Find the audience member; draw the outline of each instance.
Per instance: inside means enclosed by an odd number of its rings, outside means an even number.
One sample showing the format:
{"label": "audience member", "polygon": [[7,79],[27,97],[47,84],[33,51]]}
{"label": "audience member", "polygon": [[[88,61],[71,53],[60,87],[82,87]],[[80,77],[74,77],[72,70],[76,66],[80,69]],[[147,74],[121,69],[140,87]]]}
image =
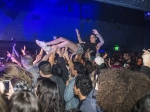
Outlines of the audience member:
{"label": "audience member", "polygon": [[33,60],[32,56],[28,54],[28,55],[21,56],[21,63],[26,70],[30,72],[33,76],[33,83],[34,81],[33,85],[34,87],[36,83],[38,78],[39,78],[40,75],[38,71],[38,67],[33,65]]}
{"label": "audience member", "polygon": [[133,108],[132,112],[150,112],[150,94],[147,94],[141,98],[136,104]]}
{"label": "audience member", "polygon": [[85,68],[82,63],[78,62],[74,62],[73,67],[71,70],[71,73],[72,77],[70,77],[70,78],[66,83],[66,87],[64,93],[64,99],[66,103],[65,108],[65,110],[69,110],[75,108],[77,108],[79,103],[79,101],[78,97],[74,95],[74,93],[73,89],[76,77],[76,76],[81,75],[85,72],[86,69]]}
{"label": "audience member", "polygon": [[51,81],[49,78],[45,78],[41,80],[39,80],[37,87],[36,94],[39,99],[40,102],[42,107],[42,112],[64,112],[64,107],[61,96],[60,95],[59,87],[58,86],[55,82]]}
{"label": "audience member", "polygon": [[97,107],[96,102],[96,98],[93,97],[94,93],[95,90],[94,90],[92,86],[92,82],[89,76],[84,75],[80,75],[76,77],[76,80],[74,86],[74,94],[78,95],[78,96],[80,100],[78,107],[78,109],[79,109],[83,112],[103,112],[99,110],[101,109]]}
{"label": "audience member", "polygon": [[138,72],[134,72],[129,70],[119,69],[106,69],[108,70],[104,70],[99,77],[99,85],[97,93],[97,104],[105,110],[103,111],[112,112],[131,112],[131,110],[133,106],[143,95],[147,94],[150,90],[150,80],[147,76],[143,74]]}
{"label": "audience member", "polygon": [[60,92],[61,97],[64,103],[64,96],[65,84],[62,79],[57,76],[54,76],[52,73],[52,69],[51,64],[47,61],[43,61],[41,62],[40,62],[38,66],[40,75],[42,76],[40,77],[49,78],[53,81],[59,86]]}
{"label": "audience member", "polygon": [[18,91],[14,93],[11,98],[9,102],[9,104],[8,108],[9,112],[43,112],[41,106],[40,102],[38,100],[35,96],[35,95],[28,91]]}

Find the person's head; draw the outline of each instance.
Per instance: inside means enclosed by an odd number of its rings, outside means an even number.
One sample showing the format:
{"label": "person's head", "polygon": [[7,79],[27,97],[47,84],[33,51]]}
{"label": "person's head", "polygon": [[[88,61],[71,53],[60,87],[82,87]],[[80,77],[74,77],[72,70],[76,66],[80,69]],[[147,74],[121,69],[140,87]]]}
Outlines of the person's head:
{"label": "person's head", "polygon": [[93,88],[92,86],[92,82],[90,77],[85,75],[79,75],[78,77],[77,75],[74,85],[74,94],[78,95],[79,96],[86,96],[90,93]]}
{"label": "person's head", "polygon": [[28,55],[21,56],[21,64],[22,64],[24,68],[28,68],[28,67],[33,65],[33,60],[32,56],[28,54]]}
{"label": "person's head", "polygon": [[97,38],[96,37],[93,33],[90,37],[90,42],[92,43],[96,43]]}
{"label": "person's head", "polygon": [[138,101],[137,102],[134,106],[132,110],[132,112],[150,112],[150,94],[147,94],[145,95]]}
{"label": "person's head", "polygon": [[42,109],[40,103],[34,94],[28,91],[18,91],[14,93],[11,98],[9,104],[8,108],[9,112],[42,112]]}
{"label": "person's head", "polygon": [[129,59],[129,57],[128,53],[124,53],[123,55],[123,59],[126,61],[130,60]]}
{"label": "person's head", "polygon": [[108,70],[103,70],[103,71],[99,77],[98,81],[99,81],[98,85],[99,85],[97,93],[97,104],[105,110],[103,111],[112,112],[131,112],[131,110],[134,104],[145,94],[150,91],[150,79],[144,74],[138,72],[134,72],[129,70],[121,69],[106,69]]}
{"label": "person's head", "polygon": [[61,77],[63,74],[63,70],[61,66],[59,65],[61,64],[54,64],[52,68],[52,74],[55,76]]}
{"label": "person's head", "polygon": [[137,60],[137,65],[139,66],[143,65],[143,58],[139,57]]}
{"label": "person's head", "polygon": [[37,87],[36,94],[39,99],[42,106],[42,111],[45,112],[63,112],[63,107],[62,100],[60,94],[59,88],[57,84],[49,79],[50,78],[45,78],[41,80],[39,80]]}
{"label": "person's head", "polygon": [[93,64],[90,60],[86,60],[85,62],[85,66],[87,69],[89,74],[91,74],[92,73],[94,69]]}
{"label": "person's head", "polygon": [[94,59],[96,65],[100,65],[99,66],[104,63],[104,59],[101,57],[99,56]]}
{"label": "person's head", "polygon": [[47,61],[44,61],[40,62],[38,66],[40,75],[43,77],[48,76],[52,74],[52,69],[51,64]]}
{"label": "person's head", "polygon": [[27,88],[31,88],[32,86],[32,80],[33,76],[32,74],[21,67],[14,64],[11,64],[9,63],[0,68],[0,79],[3,80],[10,80],[14,88],[18,83],[23,82],[21,83],[25,83],[23,84],[27,86]]}
{"label": "person's head", "polygon": [[89,72],[87,70],[82,63],[78,62],[75,62],[73,63],[74,69],[71,70],[71,74],[74,76],[76,76],[80,74],[84,74]]}

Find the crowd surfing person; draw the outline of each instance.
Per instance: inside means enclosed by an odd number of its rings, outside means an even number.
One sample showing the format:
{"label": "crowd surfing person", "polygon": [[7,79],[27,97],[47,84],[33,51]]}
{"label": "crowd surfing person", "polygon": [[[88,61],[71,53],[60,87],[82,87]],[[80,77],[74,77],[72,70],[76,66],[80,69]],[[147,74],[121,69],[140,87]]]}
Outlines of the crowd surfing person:
{"label": "crowd surfing person", "polygon": [[[89,45],[90,46],[90,50],[92,50],[96,52],[95,50],[96,50],[95,48],[96,46],[100,48],[104,43],[104,40],[103,39],[96,29],[91,30],[93,31],[93,33],[90,37],[90,43],[89,43],[82,41],[82,40],[79,33],[78,29],[76,29],[77,36],[79,43],[80,44],[75,44],[75,43],[70,41],[65,38],[61,37],[57,39],[53,40],[49,42],[44,42],[37,40],[36,41],[37,44],[42,48],[47,51],[51,50],[50,49],[50,45],[54,45],[58,47],[59,48],[67,47],[72,50],[72,51],[78,53],[76,54],[81,54],[89,49]],[[98,43],[96,42],[97,38],[98,38],[100,42]]]}
{"label": "crowd surfing person", "polygon": [[[129,51],[125,52],[119,56],[113,56],[108,58],[108,53],[102,54],[98,52],[100,48],[104,43],[103,39],[96,29],[93,30],[93,33],[90,37],[90,44],[82,41],[78,30],[76,29],[79,44],[76,44],[64,38],[59,38],[55,40],[48,42],[42,42],[37,40],[36,42],[41,48],[40,52],[36,55],[26,50],[26,46],[22,49],[22,53],[20,56],[15,48],[16,44],[12,47],[12,54],[9,52],[7,52],[7,59],[5,63],[0,67],[0,110],[3,112],[106,112],[148,112],[150,85],[150,54],[149,50],[144,50],[143,56],[137,55]],[[97,43],[97,37],[100,42]],[[46,54],[43,52],[46,51]],[[8,82],[6,86],[6,82]]]}

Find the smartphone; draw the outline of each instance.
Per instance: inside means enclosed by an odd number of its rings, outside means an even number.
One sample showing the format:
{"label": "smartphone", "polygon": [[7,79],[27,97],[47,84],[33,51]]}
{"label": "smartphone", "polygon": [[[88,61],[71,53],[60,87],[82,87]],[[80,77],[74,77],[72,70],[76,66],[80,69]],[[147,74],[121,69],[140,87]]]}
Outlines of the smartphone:
{"label": "smartphone", "polygon": [[5,88],[4,92],[7,93],[9,92],[10,81],[8,80],[3,80],[3,83]]}

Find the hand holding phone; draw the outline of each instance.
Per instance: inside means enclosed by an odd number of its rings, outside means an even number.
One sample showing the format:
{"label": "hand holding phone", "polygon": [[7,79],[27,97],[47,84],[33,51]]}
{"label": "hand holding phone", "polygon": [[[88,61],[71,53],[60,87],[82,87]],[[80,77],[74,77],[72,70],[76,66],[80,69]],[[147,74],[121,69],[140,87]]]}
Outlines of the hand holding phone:
{"label": "hand holding phone", "polygon": [[10,99],[12,95],[14,92],[14,90],[10,80],[3,80],[4,85],[5,89],[4,91],[5,93],[5,98]]}
{"label": "hand holding phone", "polygon": [[4,92],[7,93],[9,92],[10,82],[9,80],[3,80],[3,82],[5,89],[4,87]]}

